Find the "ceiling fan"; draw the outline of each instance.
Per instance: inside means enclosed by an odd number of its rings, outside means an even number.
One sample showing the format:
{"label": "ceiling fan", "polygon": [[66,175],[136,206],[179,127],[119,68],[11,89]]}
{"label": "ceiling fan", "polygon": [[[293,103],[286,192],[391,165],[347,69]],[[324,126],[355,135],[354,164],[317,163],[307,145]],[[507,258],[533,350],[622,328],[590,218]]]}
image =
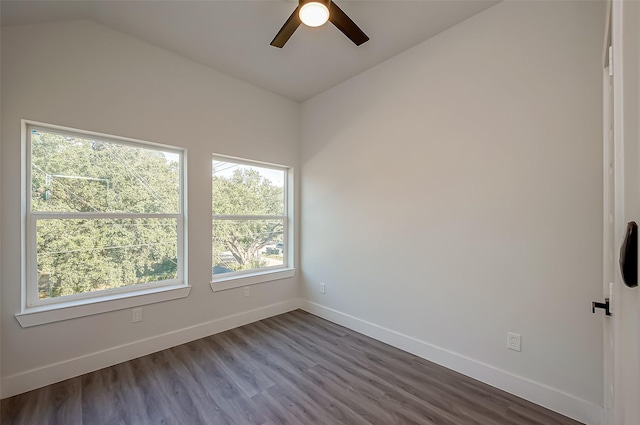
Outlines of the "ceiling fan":
{"label": "ceiling fan", "polygon": [[293,34],[301,23],[313,27],[321,26],[329,20],[355,44],[359,46],[370,39],[332,0],[299,0],[299,4],[287,20],[270,44],[275,47],[282,48]]}

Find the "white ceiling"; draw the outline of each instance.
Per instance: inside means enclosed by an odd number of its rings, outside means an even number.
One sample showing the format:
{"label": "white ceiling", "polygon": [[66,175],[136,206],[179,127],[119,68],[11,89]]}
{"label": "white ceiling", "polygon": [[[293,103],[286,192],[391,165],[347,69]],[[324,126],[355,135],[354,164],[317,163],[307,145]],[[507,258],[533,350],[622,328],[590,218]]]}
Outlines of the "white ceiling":
{"label": "white ceiling", "polygon": [[331,23],[315,29],[301,25],[282,50],[271,46],[270,42],[297,5],[295,0],[256,1],[236,0],[220,1],[160,0],[134,1],[97,0],[71,1],[57,1],[2,0],[0,7],[2,25],[18,25],[76,19],[92,19],[112,28],[296,101],[303,101],[425,40],[497,3],[497,0],[356,1],[337,0],[337,4],[357,23],[371,40],[357,48]]}

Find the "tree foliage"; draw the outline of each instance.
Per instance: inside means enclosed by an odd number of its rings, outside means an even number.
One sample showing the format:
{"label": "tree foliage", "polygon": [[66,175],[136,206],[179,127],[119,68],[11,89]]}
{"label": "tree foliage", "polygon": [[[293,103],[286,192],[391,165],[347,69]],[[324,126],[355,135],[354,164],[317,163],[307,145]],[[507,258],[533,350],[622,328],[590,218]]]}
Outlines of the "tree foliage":
{"label": "tree foliage", "polygon": [[[31,210],[36,216],[35,227],[36,239],[38,294],[40,299],[90,292],[177,277],[177,218],[153,217],[153,214],[178,214],[180,207],[180,170],[176,155],[145,148],[45,131],[33,130],[31,134]],[[284,218],[284,187],[272,183],[253,167],[240,167],[226,176],[214,175],[212,189],[214,214],[229,216],[245,216],[241,219],[213,220],[213,263],[226,271],[249,269],[268,265],[268,259],[260,254],[271,244],[269,252],[273,258],[274,244],[283,241]],[[113,214],[108,217],[95,217],[97,213]],[[59,213],[76,214],[67,217]]]}
{"label": "tree foliage", "polygon": [[[162,152],[95,140],[78,138],[33,130],[31,139],[32,175],[31,181],[32,193],[31,204],[33,212],[102,213],[176,213],[179,209],[179,162],[167,158]],[[84,215],[82,218],[38,218],[36,225],[39,299],[93,291],[173,278],[177,276],[177,220],[173,218],[93,218]]]}
{"label": "tree foliage", "polygon": [[[284,188],[274,184],[253,168],[242,167],[236,169],[228,179],[214,174],[212,183],[213,215],[225,215],[228,219],[218,219],[213,221],[213,264],[228,270],[243,270],[266,266],[266,261],[260,258],[259,252],[268,245],[282,242],[284,226],[284,219],[280,218],[284,213]],[[235,261],[229,261],[224,258],[225,253],[230,254]],[[232,219],[227,216],[245,216],[243,219]],[[277,216],[277,218],[267,218],[263,216]],[[246,216],[257,216],[255,219]]]}

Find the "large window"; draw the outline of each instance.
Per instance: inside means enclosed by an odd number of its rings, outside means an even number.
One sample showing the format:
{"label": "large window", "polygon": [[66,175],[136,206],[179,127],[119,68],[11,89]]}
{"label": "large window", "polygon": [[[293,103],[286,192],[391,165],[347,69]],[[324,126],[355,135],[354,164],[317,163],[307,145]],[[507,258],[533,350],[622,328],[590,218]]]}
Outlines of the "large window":
{"label": "large window", "polygon": [[183,150],[90,133],[38,125],[26,125],[28,159],[26,225],[27,251],[26,308],[58,303],[184,284],[183,267],[183,236],[184,230],[183,201]]}
{"label": "large window", "polygon": [[213,249],[212,268],[213,280],[238,277],[259,273],[267,273],[291,267],[289,235],[290,218],[288,213],[289,168],[222,157],[214,157],[212,163],[212,222],[213,234],[212,241]]}

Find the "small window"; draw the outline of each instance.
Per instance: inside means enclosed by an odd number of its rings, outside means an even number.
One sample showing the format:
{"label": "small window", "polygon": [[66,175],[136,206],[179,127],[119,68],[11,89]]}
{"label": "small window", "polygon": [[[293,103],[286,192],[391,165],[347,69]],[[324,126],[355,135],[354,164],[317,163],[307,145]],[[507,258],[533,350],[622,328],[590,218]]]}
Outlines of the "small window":
{"label": "small window", "polygon": [[28,166],[26,222],[27,256],[26,308],[154,288],[184,284],[183,150],[81,131],[53,128],[40,125],[26,125]]}
{"label": "small window", "polygon": [[212,244],[213,248],[212,271],[214,282],[219,278],[242,277],[251,274],[275,271],[290,267],[290,253],[289,232],[290,220],[288,212],[289,169],[285,167],[256,163],[224,157],[214,157],[212,164],[212,227],[213,231]]}

